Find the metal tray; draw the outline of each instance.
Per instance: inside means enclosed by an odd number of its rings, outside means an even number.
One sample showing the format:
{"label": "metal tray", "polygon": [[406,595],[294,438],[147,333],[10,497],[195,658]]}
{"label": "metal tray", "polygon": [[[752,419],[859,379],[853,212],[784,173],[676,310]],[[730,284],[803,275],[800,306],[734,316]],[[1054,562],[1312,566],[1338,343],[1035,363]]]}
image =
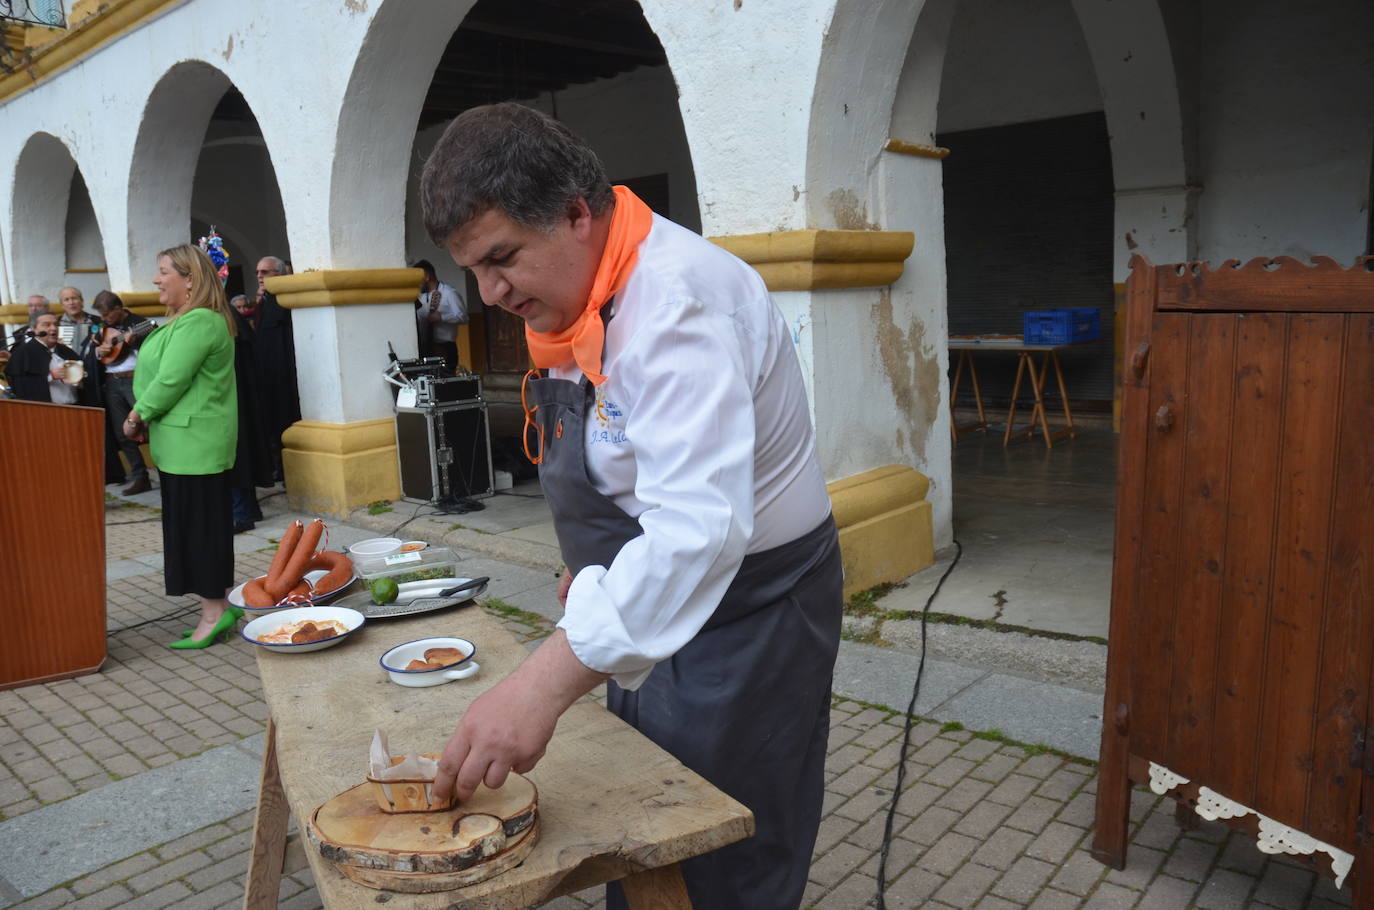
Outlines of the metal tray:
{"label": "metal tray", "polygon": [[483,581],[473,588],[459,592],[457,596],[447,597],[425,597],[407,601],[401,600],[385,605],[373,604],[370,590],[365,589],[348,595],[334,602],[333,606],[344,607],[356,610],[364,615],[368,620],[401,617],[429,612],[469,602],[475,602],[475,598],[484,593],[488,586],[487,581]]}

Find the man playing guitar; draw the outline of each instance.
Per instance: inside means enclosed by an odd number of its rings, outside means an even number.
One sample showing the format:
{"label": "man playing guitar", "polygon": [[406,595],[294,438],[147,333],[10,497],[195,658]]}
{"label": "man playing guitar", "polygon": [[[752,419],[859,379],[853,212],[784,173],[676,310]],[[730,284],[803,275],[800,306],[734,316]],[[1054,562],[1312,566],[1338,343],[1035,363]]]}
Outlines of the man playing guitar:
{"label": "man playing guitar", "polygon": [[137,443],[129,439],[122,431],[122,425],[135,406],[133,379],[137,358],[137,348],[156,327],[153,321],[125,309],[121,300],[114,292],[102,291],[93,302],[93,306],[100,315],[101,323],[98,339],[93,335],[94,353],[103,366],[102,391],[108,419],[114,428],[114,434],[130,466],[130,484],[121,491],[125,495],[134,495],[151,489],[147,466]]}

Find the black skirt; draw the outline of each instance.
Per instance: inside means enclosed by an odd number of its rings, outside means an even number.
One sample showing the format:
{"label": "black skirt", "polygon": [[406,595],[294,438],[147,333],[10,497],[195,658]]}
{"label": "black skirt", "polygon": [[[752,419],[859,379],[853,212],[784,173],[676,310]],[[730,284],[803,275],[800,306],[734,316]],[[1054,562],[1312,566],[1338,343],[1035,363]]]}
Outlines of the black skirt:
{"label": "black skirt", "polygon": [[192,594],[211,599],[223,598],[234,583],[234,557],[229,472],[211,475],[178,475],[158,470],[163,508],[164,566],[166,593],[171,596]]}

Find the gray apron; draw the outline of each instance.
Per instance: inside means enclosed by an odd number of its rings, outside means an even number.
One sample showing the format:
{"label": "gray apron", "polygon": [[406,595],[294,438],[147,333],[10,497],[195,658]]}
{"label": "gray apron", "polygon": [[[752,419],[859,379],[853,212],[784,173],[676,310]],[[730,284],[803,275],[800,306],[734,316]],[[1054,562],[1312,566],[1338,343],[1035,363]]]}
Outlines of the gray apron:
{"label": "gray apron", "polygon": [[[835,524],[829,515],[821,524],[788,544],[747,556],[706,626],[674,656],[657,664],[639,690],[627,691],[608,681],[608,707],[681,762],[751,809],[756,821],[756,836],[681,864],[693,906],[705,910],[795,910],[801,903],[821,813],[832,672],[838,646],[842,603],[842,572]],[[543,378],[529,381],[544,439],[540,478],[568,570],[574,574],[588,565],[610,566],[623,545],[643,533],[642,526],[592,485],[585,462],[586,419],[595,398],[591,383]],[[607,889],[608,910],[626,907],[618,882]]]}

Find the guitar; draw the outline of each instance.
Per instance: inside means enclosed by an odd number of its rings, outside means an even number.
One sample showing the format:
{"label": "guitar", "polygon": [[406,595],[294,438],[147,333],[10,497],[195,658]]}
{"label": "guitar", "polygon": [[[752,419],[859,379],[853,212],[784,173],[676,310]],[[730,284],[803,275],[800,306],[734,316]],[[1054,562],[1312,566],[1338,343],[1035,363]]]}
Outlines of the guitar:
{"label": "guitar", "polygon": [[97,356],[99,361],[106,366],[122,360],[127,352],[127,348],[134,340],[140,340],[150,334],[157,327],[150,319],[134,326],[129,331],[122,331],[119,327],[111,325],[102,325],[98,346],[110,346],[107,354]]}

